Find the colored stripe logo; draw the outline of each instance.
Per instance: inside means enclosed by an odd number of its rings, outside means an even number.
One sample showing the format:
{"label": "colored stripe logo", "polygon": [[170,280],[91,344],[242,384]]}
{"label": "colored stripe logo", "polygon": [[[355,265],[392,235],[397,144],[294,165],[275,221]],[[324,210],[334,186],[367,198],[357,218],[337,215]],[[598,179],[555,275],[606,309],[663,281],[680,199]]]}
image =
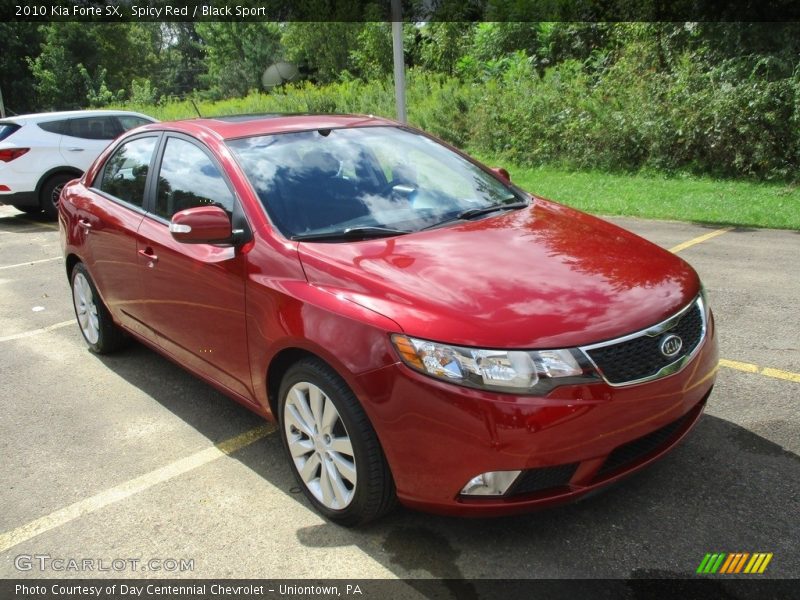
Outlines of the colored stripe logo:
{"label": "colored stripe logo", "polygon": [[697,569],[696,573],[701,574],[763,574],[773,557],[773,553],[743,553],[707,553],[704,557]]}

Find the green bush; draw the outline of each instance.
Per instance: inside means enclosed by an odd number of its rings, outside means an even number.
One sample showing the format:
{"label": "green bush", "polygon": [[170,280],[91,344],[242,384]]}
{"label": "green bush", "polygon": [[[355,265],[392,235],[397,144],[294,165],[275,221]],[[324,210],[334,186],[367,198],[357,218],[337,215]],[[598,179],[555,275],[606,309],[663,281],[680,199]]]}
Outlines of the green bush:
{"label": "green bush", "polygon": [[[675,58],[670,70],[655,68],[653,55],[632,44],[612,62],[607,56],[594,55],[584,60],[568,59],[540,72],[541,65],[521,52],[508,54],[494,65],[490,76],[467,81],[419,69],[408,70],[407,102],[409,122],[463,148],[525,166],[549,165],[622,171],[648,170],[685,171],[712,175],[796,181],[800,162],[800,69],[790,76],[774,75],[782,70],[744,59],[728,59],[711,68],[688,51]],[[201,101],[197,103],[203,116],[242,113],[297,112],[358,113],[394,117],[394,86],[390,77],[366,82],[356,78],[320,86],[306,82],[287,86],[268,94],[260,93],[214,102]],[[190,102],[164,99],[158,104],[129,103],[123,106],[166,120],[197,116]],[[593,66],[599,61],[604,63],[602,70]]]}

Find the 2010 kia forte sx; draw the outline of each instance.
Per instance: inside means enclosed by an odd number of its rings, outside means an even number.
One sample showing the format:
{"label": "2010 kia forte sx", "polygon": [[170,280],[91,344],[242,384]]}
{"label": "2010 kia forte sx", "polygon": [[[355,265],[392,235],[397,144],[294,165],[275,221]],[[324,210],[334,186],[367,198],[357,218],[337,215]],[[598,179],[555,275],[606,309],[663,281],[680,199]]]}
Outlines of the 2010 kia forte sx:
{"label": "2010 kia forte sx", "polygon": [[520,190],[501,168],[490,169],[420,131],[374,116],[278,115],[201,119],[143,126],[116,140],[81,178],[65,186],[60,203],[60,231],[78,324],[91,350],[105,354],[132,337],[159,351],[257,413],[278,423],[291,468],[310,502],[328,519],[351,526],[377,518],[396,504],[447,514],[496,516],[575,499],[650,464],[678,443],[698,420],[714,383],[718,358],[713,319],[696,272],[680,258],[612,224]]}

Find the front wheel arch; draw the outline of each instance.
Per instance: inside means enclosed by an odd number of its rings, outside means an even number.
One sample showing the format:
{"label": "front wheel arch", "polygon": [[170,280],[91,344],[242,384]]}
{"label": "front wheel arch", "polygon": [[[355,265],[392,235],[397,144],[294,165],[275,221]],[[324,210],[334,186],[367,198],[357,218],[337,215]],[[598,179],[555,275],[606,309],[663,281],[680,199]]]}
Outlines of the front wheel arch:
{"label": "front wheel arch", "polygon": [[309,351],[300,348],[290,347],[281,350],[273,357],[268,366],[266,379],[267,395],[270,410],[276,422],[280,421],[279,408],[279,392],[282,381],[287,371],[296,363],[306,358],[310,358],[319,360],[328,364],[324,359]]}

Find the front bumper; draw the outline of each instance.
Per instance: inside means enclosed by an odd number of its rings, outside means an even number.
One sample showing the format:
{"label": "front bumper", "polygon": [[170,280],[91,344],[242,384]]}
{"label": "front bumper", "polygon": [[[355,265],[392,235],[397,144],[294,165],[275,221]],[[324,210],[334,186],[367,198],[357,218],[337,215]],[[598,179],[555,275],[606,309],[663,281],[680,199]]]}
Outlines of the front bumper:
{"label": "front bumper", "polygon": [[[515,396],[465,388],[432,379],[397,364],[360,376],[358,382],[365,408],[377,432],[393,474],[400,501],[407,506],[433,512],[471,516],[511,514],[573,500],[616,481],[657,460],[677,444],[697,423],[713,385],[719,362],[714,323],[710,317],[706,336],[694,358],[678,373],[649,382],[616,388],[604,383],[558,387],[545,397]],[[460,496],[464,484],[481,472],[515,470],[524,471],[504,497]]]}

